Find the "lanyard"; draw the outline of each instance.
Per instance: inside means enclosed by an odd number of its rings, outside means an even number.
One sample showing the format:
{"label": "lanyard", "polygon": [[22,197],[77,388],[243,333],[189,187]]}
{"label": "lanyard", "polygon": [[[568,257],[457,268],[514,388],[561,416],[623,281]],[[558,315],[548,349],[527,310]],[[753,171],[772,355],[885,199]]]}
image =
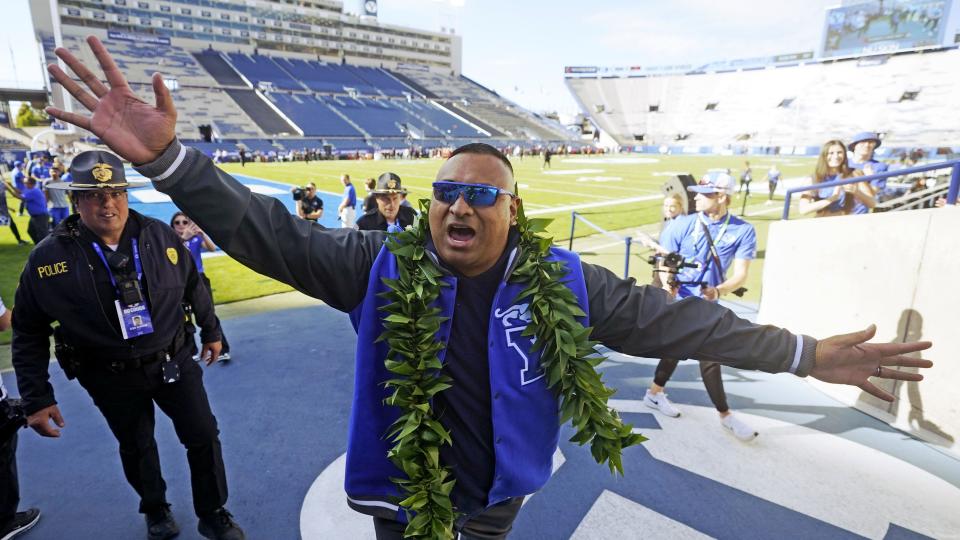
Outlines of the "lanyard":
{"label": "lanyard", "polygon": [[[117,289],[117,285],[111,269],[105,257],[101,248],[97,242],[92,242],[92,246],[106,268],[111,282],[115,289]],[[135,267],[137,274],[137,280],[142,282],[142,269],[137,242],[137,238],[132,238],[132,249]]]}
{"label": "lanyard", "polygon": [[[724,222],[718,234],[713,241],[706,240],[708,249],[711,252],[702,268],[701,272],[697,280],[698,282],[702,282],[710,268],[711,263],[718,257],[713,256],[715,251],[716,242],[720,241],[724,235],[730,222],[730,214],[728,211]],[[699,213],[697,218],[705,229],[701,235],[706,239],[709,225],[706,220],[703,213]],[[699,237],[695,241],[696,252],[699,253],[700,249]],[[723,268],[720,268],[718,263],[718,271],[722,279]]]}

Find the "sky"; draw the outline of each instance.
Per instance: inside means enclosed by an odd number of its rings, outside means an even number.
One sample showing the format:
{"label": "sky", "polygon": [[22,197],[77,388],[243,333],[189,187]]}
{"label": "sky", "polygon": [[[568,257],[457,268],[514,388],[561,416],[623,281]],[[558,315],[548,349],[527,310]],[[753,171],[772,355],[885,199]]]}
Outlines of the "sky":
{"label": "sky", "polygon": [[[815,50],[822,33],[825,8],[838,6],[841,0],[593,0],[588,2],[567,0],[379,0],[379,18],[382,22],[435,31],[452,27],[463,39],[462,73],[526,108],[540,112],[556,111],[566,116],[580,111],[563,82],[564,66],[658,65],[726,60]],[[345,0],[344,5],[349,10],[350,0]]]}
{"label": "sky", "polygon": [[3,17],[9,21],[21,21],[21,23],[4,25],[0,35],[0,87],[11,88],[21,88],[44,89],[44,75],[39,50],[33,45],[36,41],[27,0],[0,0],[3,4]]}

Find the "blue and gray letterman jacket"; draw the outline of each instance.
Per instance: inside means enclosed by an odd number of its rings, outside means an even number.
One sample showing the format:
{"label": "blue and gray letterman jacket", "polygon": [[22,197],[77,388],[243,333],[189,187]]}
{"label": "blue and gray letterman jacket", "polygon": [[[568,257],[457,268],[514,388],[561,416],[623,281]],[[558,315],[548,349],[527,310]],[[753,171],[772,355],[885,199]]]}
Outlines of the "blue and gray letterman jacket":
{"label": "blue and gray letterman jacket", "polygon": [[[156,161],[137,168],[161,191],[168,194],[227,253],[253,270],[276,279],[351,315],[358,333],[354,397],[348,445],[346,488],[352,506],[361,512],[396,519],[400,516],[389,498],[397,493],[389,477],[400,474],[385,457],[390,444],[382,438],[399,411],[382,403],[387,394],[380,384],[388,377],[383,362],[387,349],[374,341],[382,333],[377,293],[382,292],[381,277],[394,277],[397,271],[394,257],[383,248],[386,232],[328,228],[293,217],[279,200],[255,193],[218,168],[203,154],[174,141]],[[778,328],[750,323],[722,306],[695,297],[673,302],[664,291],[620,278],[604,268],[579,261],[575,255],[555,248],[551,255],[568,263],[568,286],[574,292],[593,328],[590,338],[620,353],[653,358],[688,358],[718,362],[738,368],[806,375],[813,366],[817,340]],[[502,440],[496,447],[495,478],[488,497],[489,504],[537,491],[548,479],[559,430],[557,399],[548,391],[528,342],[518,337],[525,325],[526,308],[513,304],[519,289],[508,283],[509,269],[498,288],[489,319],[489,366],[494,437]],[[444,277],[453,287],[444,288],[439,302],[445,316],[453,317],[456,277]],[[446,342],[457,340],[446,323],[437,339]]]}
{"label": "blue and gray letterman jacket", "polygon": [[[531,351],[531,338],[521,336],[529,321],[528,304],[515,302],[524,285],[507,282],[521,248],[514,248],[494,298],[489,319],[488,357],[495,459],[495,473],[488,499],[490,505],[537,491],[550,477],[553,454],[557,447],[560,428],[557,397],[548,387],[539,366],[540,351]],[[376,341],[383,331],[381,306],[387,302],[377,294],[388,291],[381,278],[398,278],[397,259],[384,247],[373,263],[363,300],[350,314],[358,334],[354,402],[351,416],[346,466],[346,489],[350,506],[361,512],[406,521],[394,504],[388,502],[400,494],[389,478],[403,475],[386,457],[392,444],[383,437],[400,413],[397,408],[382,405],[390,393],[381,383],[392,377],[383,364],[389,348],[386,343]],[[587,315],[579,320],[589,327],[589,303],[579,257],[569,251],[553,248],[550,259],[564,261],[569,271],[566,283]],[[457,278],[449,274],[441,278],[450,286],[441,288],[438,303],[446,320],[441,326],[437,340],[449,342],[458,283]],[[444,362],[445,350],[440,353],[440,360]]]}

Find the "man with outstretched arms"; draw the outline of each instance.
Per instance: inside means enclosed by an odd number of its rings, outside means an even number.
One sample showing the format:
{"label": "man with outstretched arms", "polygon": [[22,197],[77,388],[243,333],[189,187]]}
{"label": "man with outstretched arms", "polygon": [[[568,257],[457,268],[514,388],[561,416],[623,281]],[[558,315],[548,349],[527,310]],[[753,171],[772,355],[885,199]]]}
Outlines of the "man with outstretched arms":
{"label": "man with outstretched arms", "polygon": [[892,366],[928,366],[933,363],[901,356],[930,344],[866,344],[874,328],[821,341],[776,328],[751,324],[720,306],[694,298],[671,303],[666,292],[621,279],[603,268],[581,262],[575,254],[554,247],[536,235],[538,224],[524,220],[510,162],[493,147],[477,143],[458,148],[438,171],[426,217],[401,233],[326,228],[292,217],[279,200],[255,194],[174,137],[176,110],[159,73],[153,76],[156,107],[136,98],[103,45],[94,37],[87,39],[110,84],[106,86],[68,50],[56,52],[89,87],[88,92],[54,64],[49,72],[93,114],[89,117],[50,108],[49,114],[89,130],[131,162],[194,219],[228,253],[246,265],[349,313],[358,333],[354,401],[349,431],[345,486],[351,507],[374,517],[378,538],[423,537],[448,537],[458,530],[464,537],[503,538],[509,532],[524,497],[539,490],[549,478],[561,421],[573,420],[579,440],[589,444],[598,460],[620,470],[620,449],[641,441],[606,403],[608,394],[587,357],[592,351],[588,338],[629,354],[704,359],[750,369],[810,375],[829,382],[853,384],[883,398],[891,398],[868,381],[870,375],[917,381],[921,375],[898,372]]}

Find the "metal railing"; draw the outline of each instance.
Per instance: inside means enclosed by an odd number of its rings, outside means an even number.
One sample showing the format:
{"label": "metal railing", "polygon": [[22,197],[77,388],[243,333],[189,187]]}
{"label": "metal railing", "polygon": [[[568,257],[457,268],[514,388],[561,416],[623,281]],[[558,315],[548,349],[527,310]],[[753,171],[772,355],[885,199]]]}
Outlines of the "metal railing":
{"label": "metal railing", "polygon": [[591,222],[575,211],[571,212],[571,229],[568,247],[568,251],[573,251],[573,245],[577,220],[581,221],[598,232],[619,242],[623,241],[625,245],[624,280],[629,277],[629,267],[632,241],[632,237],[628,236],[621,236],[615,233],[606,230]]}
{"label": "metal railing", "polygon": [[875,174],[849,178],[788,189],[785,196],[782,220],[788,220],[790,211],[792,195],[795,193],[862,182],[931,171],[948,168],[952,168],[951,179],[947,193],[947,204],[951,205],[957,203],[958,192],[960,192],[960,160],[952,160]]}

